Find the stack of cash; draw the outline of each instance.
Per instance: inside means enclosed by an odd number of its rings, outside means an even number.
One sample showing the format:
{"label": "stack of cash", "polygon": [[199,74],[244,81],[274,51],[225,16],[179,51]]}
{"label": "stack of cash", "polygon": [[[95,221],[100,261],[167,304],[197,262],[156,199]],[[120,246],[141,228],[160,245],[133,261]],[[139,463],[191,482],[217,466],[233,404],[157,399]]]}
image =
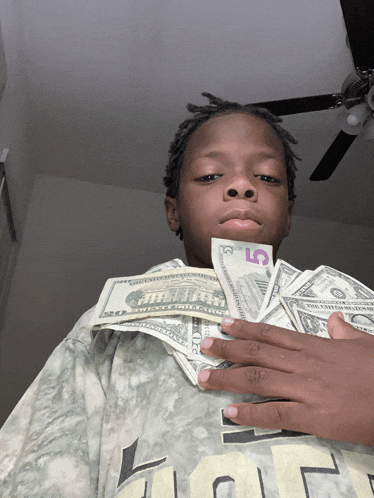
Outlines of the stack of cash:
{"label": "stack of cash", "polygon": [[260,312],[257,321],[295,330],[305,333],[328,338],[327,325],[327,320],[332,312],[339,311],[343,313],[346,322],[363,331],[374,334],[374,292],[359,281],[339,271],[327,266],[320,266],[316,270],[300,272],[280,259],[276,265]]}
{"label": "stack of cash", "polygon": [[183,267],[131,277],[109,279],[104,287],[95,310],[93,330],[105,328],[127,332],[139,331],[154,336],[162,341],[168,353],[172,354],[193,384],[197,384],[197,376],[203,368],[225,368],[230,364],[222,360],[210,358],[200,352],[200,344],[204,337],[212,336],[219,337],[229,337],[222,333],[220,325],[222,318],[229,315],[225,295],[214,270]]}
{"label": "stack of cash", "polygon": [[127,332],[139,331],[160,339],[168,353],[174,357],[192,383],[196,386],[198,373],[205,368],[225,368],[231,364],[221,359],[210,358],[200,352],[200,344],[203,339],[210,336],[232,340],[230,336],[223,333],[220,324],[223,317],[230,316],[254,322],[267,323],[305,333],[327,337],[327,318],[334,311],[342,311],[346,321],[365,332],[374,333],[374,292],[353,278],[329,267],[322,266],[313,271],[302,272],[280,259],[273,267],[272,246],[221,239],[212,239],[212,259],[214,270],[188,267],[179,267],[138,276],[110,279],[106,282],[95,310],[93,328],[97,330],[107,328]]}

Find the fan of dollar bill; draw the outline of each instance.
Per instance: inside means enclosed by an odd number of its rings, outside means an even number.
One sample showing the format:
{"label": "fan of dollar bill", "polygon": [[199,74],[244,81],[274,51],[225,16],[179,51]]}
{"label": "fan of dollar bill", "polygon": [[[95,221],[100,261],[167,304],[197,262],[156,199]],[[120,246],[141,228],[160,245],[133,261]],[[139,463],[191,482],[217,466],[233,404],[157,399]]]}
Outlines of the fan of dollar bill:
{"label": "fan of dollar bill", "polygon": [[361,330],[374,334],[374,292],[354,278],[327,266],[321,266],[313,271],[307,270],[302,272],[280,259],[273,267],[272,246],[222,239],[212,239],[212,258],[214,270],[187,267],[178,259],[157,267],[143,275],[110,279],[106,282],[96,307],[93,319],[93,330],[112,329],[127,332],[137,331],[151,335],[161,340],[167,352],[173,356],[192,383],[196,386],[198,373],[205,368],[225,368],[231,364],[225,360],[211,358],[200,352],[200,343],[206,337],[210,336],[233,340],[229,335],[223,333],[220,324],[223,317],[229,316],[255,322],[260,322],[323,337],[329,337],[327,330],[327,320],[332,311],[342,311],[346,321]]}

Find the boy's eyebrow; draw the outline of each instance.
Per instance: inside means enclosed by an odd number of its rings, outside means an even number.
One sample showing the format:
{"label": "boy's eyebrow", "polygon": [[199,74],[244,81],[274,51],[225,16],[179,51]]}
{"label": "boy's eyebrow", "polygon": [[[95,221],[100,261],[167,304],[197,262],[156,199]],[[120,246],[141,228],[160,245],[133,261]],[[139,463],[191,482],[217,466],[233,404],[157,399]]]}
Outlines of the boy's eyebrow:
{"label": "boy's eyebrow", "polygon": [[[227,157],[230,156],[230,153],[223,151],[212,151],[204,153],[203,153],[196,158],[196,159],[203,158],[211,158],[215,159],[215,158],[219,159],[223,157]],[[274,159],[278,160],[282,157],[276,153],[263,150],[261,152],[261,149],[258,153],[252,154],[265,159]]]}
{"label": "boy's eyebrow", "polygon": [[212,151],[201,155],[200,157],[217,158],[219,158],[223,156],[227,156],[228,155],[224,152],[220,151]]}

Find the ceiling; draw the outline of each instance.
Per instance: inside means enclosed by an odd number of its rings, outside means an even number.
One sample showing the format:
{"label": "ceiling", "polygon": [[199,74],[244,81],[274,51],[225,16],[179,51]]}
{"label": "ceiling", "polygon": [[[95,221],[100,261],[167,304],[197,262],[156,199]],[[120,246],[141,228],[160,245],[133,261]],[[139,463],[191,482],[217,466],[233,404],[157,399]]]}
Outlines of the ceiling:
{"label": "ceiling", "polygon": [[[169,144],[179,124],[188,114],[185,107],[188,102],[202,104],[206,102],[200,92],[207,91],[225,99],[247,103],[339,92],[344,80],[353,68],[339,0],[229,0],[53,0],[22,0],[30,109],[30,149],[36,172],[40,173],[164,193],[162,182]],[[372,204],[374,143],[357,138],[331,179],[325,182],[310,182],[308,178],[339,131],[337,109],[284,117],[284,125],[300,140],[295,150],[303,159],[299,166],[296,214],[374,227],[374,211]]]}

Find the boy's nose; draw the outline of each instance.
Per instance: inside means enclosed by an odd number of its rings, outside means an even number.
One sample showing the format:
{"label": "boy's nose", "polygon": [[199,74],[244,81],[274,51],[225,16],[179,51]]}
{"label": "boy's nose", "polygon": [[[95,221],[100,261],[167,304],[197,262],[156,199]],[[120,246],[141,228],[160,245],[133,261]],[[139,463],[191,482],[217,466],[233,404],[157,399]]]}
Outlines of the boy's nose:
{"label": "boy's nose", "polygon": [[[235,197],[239,195],[239,193],[237,190],[233,189],[229,189],[227,193],[229,197]],[[249,189],[245,191],[244,196],[247,198],[249,198],[253,197],[254,193],[253,190],[251,190]]]}
{"label": "boy's nose", "polygon": [[250,199],[255,200],[256,196],[257,196],[257,192],[254,186],[247,178],[241,177],[236,177],[226,186],[224,196],[226,200],[230,200],[232,198]]}

